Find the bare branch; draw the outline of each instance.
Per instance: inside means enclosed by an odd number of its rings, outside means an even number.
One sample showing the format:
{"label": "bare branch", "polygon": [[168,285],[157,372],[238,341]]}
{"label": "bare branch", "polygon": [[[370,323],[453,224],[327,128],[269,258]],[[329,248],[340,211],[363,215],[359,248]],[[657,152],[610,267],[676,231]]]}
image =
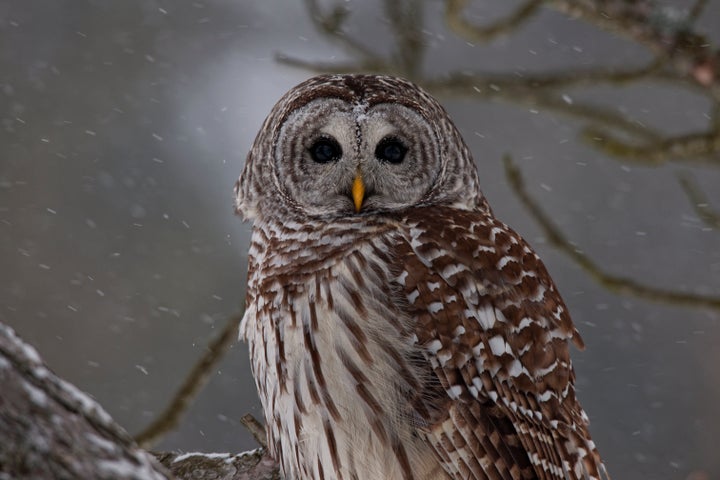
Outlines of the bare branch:
{"label": "bare branch", "polygon": [[694,24],[697,19],[701,16],[706,6],[707,6],[708,0],[697,0],[693,6],[688,13],[687,20],[690,25]]}
{"label": "bare branch", "polygon": [[145,448],[149,448],[163,436],[177,426],[182,416],[192,403],[197,395],[207,383],[215,367],[223,357],[230,346],[237,338],[238,327],[242,318],[242,313],[238,313],[229,319],[221,332],[208,346],[206,351],[197,362],[162,413],[147,427],[135,437],[136,442]]}
{"label": "bare branch", "polygon": [[467,21],[462,15],[463,11],[468,4],[468,0],[446,0],[445,5],[445,20],[448,27],[459,36],[471,42],[486,43],[501,35],[510,33],[531,18],[539,9],[544,4],[543,0],[530,0],[522,5],[506,17],[488,26],[480,26],[474,25]]}
{"label": "bare branch", "polygon": [[256,419],[250,414],[245,414],[240,420],[243,425],[248,429],[255,439],[263,448],[267,448],[267,440],[264,426]]}
{"label": "bare branch", "polygon": [[422,31],[424,23],[424,0],[385,0],[384,5],[386,14],[392,26],[392,32],[396,40],[397,48],[395,55],[405,76],[411,79],[418,78],[424,57],[425,47]]}
{"label": "bare branch", "polygon": [[18,338],[12,329],[0,322],[0,383],[2,387],[0,404],[0,478],[15,478],[129,480],[205,480],[280,480],[278,465],[263,448],[239,454],[197,453],[160,453],[152,455],[138,447],[131,438],[95,401],[72,385],[54,375],[44,364],[35,349]]}
{"label": "bare branch", "polygon": [[2,389],[0,402],[0,478],[47,478],[148,479],[158,480],[174,478],[152,456],[137,447],[127,433],[115,423],[95,401],[72,385],[54,375],[44,364],[35,349],[18,338],[12,329],[0,322],[0,382]]}
{"label": "bare branch", "polygon": [[506,155],[504,162],[506,175],[511,187],[527,210],[542,228],[549,242],[564,253],[583,269],[596,281],[608,290],[621,294],[674,305],[720,309],[720,297],[707,296],[669,290],[646,285],[631,279],[605,272],[588,257],[571,244],[549,217],[527,193],[521,173],[510,157]]}
{"label": "bare branch", "polygon": [[687,173],[678,175],[678,180],[696,213],[701,220],[709,227],[720,231],[720,211],[716,211],[711,208],[709,204],[706,196],[695,182],[690,174]]}
{"label": "bare branch", "polygon": [[720,99],[720,52],[717,48],[713,49],[710,42],[706,37],[689,30],[689,20],[693,21],[695,16],[700,14],[704,5],[696,6],[685,19],[677,19],[669,16],[653,2],[646,0],[639,0],[630,2],[621,0],[547,0],[547,4],[568,15],[583,19],[599,27],[628,38],[646,46],[658,55],[671,59],[675,69],[684,76],[707,88],[716,99]]}
{"label": "bare branch", "polygon": [[711,111],[709,116],[710,122],[710,129],[716,132],[720,132],[720,102],[715,102],[712,106]]}
{"label": "bare branch", "polygon": [[319,32],[338,42],[350,53],[361,57],[365,59],[378,58],[379,56],[361,43],[349,36],[342,30],[343,24],[349,14],[347,8],[341,4],[336,4],[334,8],[328,13],[324,13],[319,6],[316,0],[305,0],[305,4],[311,20]]}
{"label": "bare branch", "polygon": [[720,164],[720,157],[716,155],[720,150],[720,132],[712,131],[665,138],[648,144],[640,145],[633,145],[622,141],[601,129],[590,127],[583,132],[584,138],[594,146],[604,151],[609,155],[626,161],[648,165],[658,165],[673,161],[691,161],[698,164]]}
{"label": "bare branch", "polygon": [[500,99],[537,108],[543,108],[572,117],[578,118],[624,132],[632,136],[636,136],[646,141],[658,141],[662,138],[661,134],[617,111],[616,109],[570,100],[568,96],[545,91],[544,89],[533,87],[534,77],[525,77],[527,83],[519,82],[517,78],[506,76],[489,76],[485,78],[474,76],[456,75],[445,79],[424,81],[422,85],[434,94],[447,96],[462,95],[473,95],[480,98],[491,99]]}

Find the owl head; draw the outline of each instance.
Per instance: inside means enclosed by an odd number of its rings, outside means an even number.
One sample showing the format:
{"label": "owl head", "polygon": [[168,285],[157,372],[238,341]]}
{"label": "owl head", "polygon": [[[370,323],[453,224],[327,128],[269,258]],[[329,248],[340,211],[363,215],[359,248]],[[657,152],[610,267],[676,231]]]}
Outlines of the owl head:
{"label": "owl head", "polygon": [[265,121],[253,144],[243,172],[235,187],[237,212],[247,219],[266,218],[276,215],[335,219],[343,217],[381,215],[417,206],[448,205],[467,210],[488,209],[479,187],[476,168],[468,149],[441,104],[417,86],[401,78],[369,75],[323,75],[309,79],[290,90],[276,104]]}

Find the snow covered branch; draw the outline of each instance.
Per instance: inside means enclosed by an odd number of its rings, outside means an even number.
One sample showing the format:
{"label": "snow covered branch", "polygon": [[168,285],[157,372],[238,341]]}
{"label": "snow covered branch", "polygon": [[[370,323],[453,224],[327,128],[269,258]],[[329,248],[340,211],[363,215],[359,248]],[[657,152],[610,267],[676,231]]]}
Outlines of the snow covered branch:
{"label": "snow covered branch", "polygon": [[176,479],[260,480],[279,479],[276,465],[263,449],[237,454],[182,454],[168,453],[152,454],[139,448],[126,431],[116,424],[99,404],[71,384],[57,377],[43,362],[35,349],[21,340],[10,327],[0,323],[0,466],[0,478],[21,478],[74,479],[79,478],[147,480]]}

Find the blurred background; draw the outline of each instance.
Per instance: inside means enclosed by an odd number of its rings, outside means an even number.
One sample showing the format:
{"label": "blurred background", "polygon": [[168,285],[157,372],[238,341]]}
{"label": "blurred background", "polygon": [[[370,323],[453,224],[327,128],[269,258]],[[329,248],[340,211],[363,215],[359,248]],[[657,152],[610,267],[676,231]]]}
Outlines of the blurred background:
{"label": "blurred background", "polygon": [[[231,315],[243,307],[249,227],[232,214],[232,188],[257,129],[276,100],[291,86],[321,71],[381,71],[410,77],[437,95],[455,120],[476,158],[484,191],[497,216],[523,234],[543,258],[565,298],[588,349],[573,352],[579,396],[590,417],[592,434],[614,478],[720,479],[720,368],[720,157],[718,81],[696,52],[716,52],[720,41],[720,0],[692,2],[594,2],[642,7],[637,26],[609,29],[597,15],[568,16],[566,1],[507,2],[442,0],[360,1],[211,0],[191,2],[163,0],[1,0],[0,15],[0,318],[39,350],[53,370],[96,398],[131,434],[152,422]],[[243,343],[235,342],[177,429],[164,437],[154,450],[237,452],[257,446],[238,419],[245,413],[261,414]],[[667,60],[668,38],[686,38],[686,32],[695,32],[690,50]],[[657,49],[641,34],[644,27],[660,33]]]}

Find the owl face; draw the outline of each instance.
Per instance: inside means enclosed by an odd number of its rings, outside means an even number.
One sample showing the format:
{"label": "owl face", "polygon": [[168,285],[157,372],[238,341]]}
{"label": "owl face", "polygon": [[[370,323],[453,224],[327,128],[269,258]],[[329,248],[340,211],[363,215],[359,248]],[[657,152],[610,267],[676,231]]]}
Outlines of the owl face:
{"label": "owl face", "polygon": [[421,115],[404,105],[383,103],[367,107],[362,104],[331,98],[317,98],[289,115],[279,133],[274,153],[275,168],[285,190],[310,215],[354,215],[401,209],[418,203],[427,196],[438,177],[441,157],[435,133]]}
{"label": "owl face", "polygon": [[242,175],[236,185],[236,209],[246,218],[268,217],[288,218],[326,217],[332,219],[382,214],[420,205],[449,205],[463,209],[488,209],[479,189],[476,168],[469,152],[452,122],[437,101],[417,86],[401,78],[369,75],[325,75],[312,78],[293,88],[275,105],[255,140]]}

